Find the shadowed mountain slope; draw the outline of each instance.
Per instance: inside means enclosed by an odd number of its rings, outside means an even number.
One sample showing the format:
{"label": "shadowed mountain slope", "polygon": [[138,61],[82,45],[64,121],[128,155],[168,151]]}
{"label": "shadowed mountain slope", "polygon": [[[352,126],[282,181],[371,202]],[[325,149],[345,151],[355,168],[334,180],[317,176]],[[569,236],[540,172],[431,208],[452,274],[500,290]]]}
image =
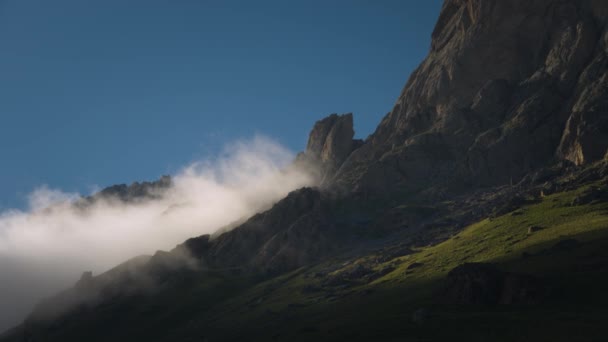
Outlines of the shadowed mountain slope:
{"label": "shadowed mountain slope", "polygon": [[[297,157],[296,165],[315,168],[321,187],[296,190],[272,207],[221,235],[193,237],[170,252],[162,252],[124,265],[102,276],[86,277],[72,289],[45,303],[24,323],[1,341],[143,340],[166,341],[314,340],[389,341],[405,337],[417,340],[507,341],[517,339],[547,341],[570,340],[582,330],[587,341],[602,335],[606,301],[596,300],[607,283],[608,189],[608,2],[600,0],[446,0],[434,30],[429,55],[411,76],[391,112],[386,115],[374,133],[364,141],[354,140],[353,115],[332,115],[315,123],[305,151]],[[86,299],[53,319],[41,319],[38,314],[84,294]]]}

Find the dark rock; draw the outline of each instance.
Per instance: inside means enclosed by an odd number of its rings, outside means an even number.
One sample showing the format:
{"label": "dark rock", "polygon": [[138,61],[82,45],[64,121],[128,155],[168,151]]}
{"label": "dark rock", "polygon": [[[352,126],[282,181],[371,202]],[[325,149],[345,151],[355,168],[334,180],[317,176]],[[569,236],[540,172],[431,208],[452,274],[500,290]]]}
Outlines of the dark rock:
{"label": "dark rock", "polygon": [[534,277],[527,275],[508,273],[499,270],[495,265],[479,263],[469,263],[457,267],[448,273],[444,297],[449,303],[484,305],[511,304],[528,304],[540,302],[545,294],[545,289],[541,281]]}
{"label": "dark rock", "polygon": [[110,186],[91,196],[86,197],[75,203],[77,207],[85,208],[89,205],[100,200],[118,200],[124,202],[135,202],[161,198],[166,191],[172,187],[173,183],[171,177],[166,174],[156,181],[150,182],[135,182],[130,185],[122,184]]}
{"label": "dark rock", "polygon": [[548,182],[544,184],[540,191],[540,197],[543,198],[557,192],[557,187],[554,183]]}
{"label": "dark rock", "polygon": [[538,226],[532,226],[528,227],[528,234],[531,234],[539,231],[543,229],[542,227]]}

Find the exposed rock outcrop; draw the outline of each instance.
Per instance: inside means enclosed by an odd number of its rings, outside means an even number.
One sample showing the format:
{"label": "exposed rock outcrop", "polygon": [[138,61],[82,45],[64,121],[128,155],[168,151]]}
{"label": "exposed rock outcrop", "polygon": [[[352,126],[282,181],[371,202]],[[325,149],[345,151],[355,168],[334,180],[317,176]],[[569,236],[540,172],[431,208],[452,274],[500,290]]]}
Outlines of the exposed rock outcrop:
{"label": "exposed rock outcrop", "polygon": [[581,165],[603,158],[608,148],[608,34],[606,27],[608,3],[604,1],[569,0],[565,1],[541,0],[446,0],[432,36],[431,50],[427,58],[411,76],[393,109],[382,121],[373,135],[347,158],[336,177],[337,186],[345,191],[384,192],[393,189],[426,190],[430,187],[456,192],[475,186],[486,186],[515,183],[531,171],[561,159]]}
{"label": "exposed rock outcrop", "polygon": [[114,185],[103,189],[99,192],[89,197],[84,198],[80,204],[90,203],[100,199],[117,199],[124,202],[128,202],[139,201],[149,199],[155,199],[161,197],[164,192],[171,187],[173,183],[171,177],[166,175],[160,177],[158,180],[150,182],[135,182],[130,185],[122,184]]}
{"label": "exposed rock outcrop", "polygon": [[310,134],[306,149],[304,153],[300,154],[298,161],[313,164],[317,169],[317,175],[321,184],[326,184],[330,182],[336,172],[351,153],[362,144],[362,140],[354,140],[353,115],[350,113],[342,115],[333,114],[323,119],[316,122]]}

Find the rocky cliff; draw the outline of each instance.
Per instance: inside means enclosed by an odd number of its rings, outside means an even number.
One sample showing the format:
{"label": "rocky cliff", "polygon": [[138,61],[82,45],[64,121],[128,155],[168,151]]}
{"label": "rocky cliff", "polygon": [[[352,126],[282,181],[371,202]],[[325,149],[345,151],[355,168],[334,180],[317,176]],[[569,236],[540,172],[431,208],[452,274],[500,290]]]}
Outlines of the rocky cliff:
{"label": "rocky cliff", "polygon": [[337,171],[344,162],[351,154],[355,150],[362,145],[363,141],[354,139],[353,117],[352,113],[342,115],[332,114],[325,118],[316,122],[310,133],[305,151],[298,156],[296,163],[307,164],[316,176],[319,184],[330,185]]}
{"label": "rocky cliff", "polygon": [[336,183],[341,189],[377,193],[401,187],[416,191],[429,188],[457,191],[476,186],[489,186],[518,182],[526,173],[556,161],[563,160],[579,165],[603,158],[608,148],[608,32],[605,27],[608,17],[608,1],[558,0],[446,0],[434,31],[429,55],[412,74],[391,112],[386,115],[372,136],[347,158],[336,177]]}

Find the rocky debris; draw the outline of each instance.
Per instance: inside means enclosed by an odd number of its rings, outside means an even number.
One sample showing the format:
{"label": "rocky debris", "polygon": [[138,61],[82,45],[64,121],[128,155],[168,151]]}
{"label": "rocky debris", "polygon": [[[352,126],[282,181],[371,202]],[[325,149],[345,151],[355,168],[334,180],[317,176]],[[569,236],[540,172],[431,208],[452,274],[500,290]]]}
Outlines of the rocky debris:
{"label": "rocky debris", "polygon": [[494,264],[474,263],[468,263],[457,267],[448,273],[444,295],[444,297],[449,303],[483,305],[512,304],[531,304],[542,300],[544,293],[544,287],[537,278],[527,275],[502,272]]}

